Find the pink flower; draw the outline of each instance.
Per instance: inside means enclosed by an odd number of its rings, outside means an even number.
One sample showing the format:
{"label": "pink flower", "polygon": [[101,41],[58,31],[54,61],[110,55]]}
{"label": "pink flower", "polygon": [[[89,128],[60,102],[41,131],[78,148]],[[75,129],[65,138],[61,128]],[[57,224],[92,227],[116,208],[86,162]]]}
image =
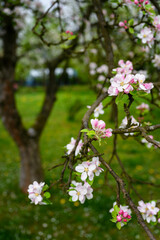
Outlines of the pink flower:
{"label": "pink flower", "polygon": [[122,22],[119,22],[119,26],[122,27],[124,27],[125,26],[124,22],[120,21]]}
{"label": "pink flower", "polygon": [[91,119],[91,123],[92,127],[95,131],[95,133],[96,133],[98,137],[102,138],[111,137],[112,135],[112,130],[110,129],[105,129],[106,124],[105,123],[103,120],[93,119]]}

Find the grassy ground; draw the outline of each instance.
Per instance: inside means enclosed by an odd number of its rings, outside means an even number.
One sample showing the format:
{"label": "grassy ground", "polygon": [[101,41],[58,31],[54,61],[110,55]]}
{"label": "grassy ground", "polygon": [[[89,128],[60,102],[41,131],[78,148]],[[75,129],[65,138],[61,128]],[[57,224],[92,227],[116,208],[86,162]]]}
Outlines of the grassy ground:
{"label": "grassy ground", "polygon": [[[63,239],[67,240],[90,239],[97,240],[101,239],[114,240],[133,240],[135,239],[146,240],[147,238],[143,231],[136,223],[135,216],[129,224],[120,231],[115,228],[114,224],[109,221],[111,216],[108,212],[116,198],[115,190],[113,190],[115,185],[112,176],[108,178],[110,188],[103,185],[104,174],[102,174],[94,183],[94,197],[91,201],[86,201],[84,205],[75,204],[68,202],[68,196],[62,191],[60,187],[55,187],[52,191],[52,196],[53,205],[49,206],[34,206],[29,203],[29,199],[21,193],[18,187],[19,169],[19,158],[18,151],[14,143],[0,122],[0,174],[1,178],[0,185],[0,190],[1,194],[0,201],[0,240],[45,240],[49,239],[54,240],[59,240]],[[76,138],[81,123],[81,119],[86,110],[86,105],[91,105],[95,98],[95,94],[86,87],[75,86],[69,87],[63,87],[58,93],[56,102],[51,115],[45,128],[40,143],[42,160],[45,171],[45,180],[49,183],[57,179],[60,170],[48,171],[47,169],[62,161],[61,156],[64,152],[64,146],[69,143],[72,136]],[[131,138],[127,142],[118,137],[119,142],[118,147],[120,156],[127,170],[133,177],[143,180],[155,182],[160,184],[160,172],[159,165],[160,155],[158,150],[150,150],[141,145]],[[36,90],[28,90],[22,89],[17,95],[17,102],[19,110],[23,117],[24,124],[28,127],[32,124],[43,100],[43,93],[41,89]],[[144,185],[135,185],[138,192],[142,195],[144,200],[156,199],[160,199],[159,189]],[[105,159],[108,160],[111,154],[112,148],[112,139],[110,139],[101,147],[105,154]],[[156,123],[160,120],[157,109],[153,109],[147,120]],[[105,115],[101,118],[107,122],[107,127],[113,127],[113,124],[109,122],[110,110],[106,110]],[[121,173],[117,166],[116,160],[113,160],[112,167],[119,173]],[[124,116],[121,105],[119,107],[120,112],[119,117],[119,123]],[[152,228],[153,232],[157,235],[157,240],[160,233],[159,228]],[[131,109],[132,113],[136,118],[135,107],[134,103]],[[159,141],[159,130],[154,135]],[[136,204],[139,199],[135,197]],[[132,190],[130,195],[134,196]]]}

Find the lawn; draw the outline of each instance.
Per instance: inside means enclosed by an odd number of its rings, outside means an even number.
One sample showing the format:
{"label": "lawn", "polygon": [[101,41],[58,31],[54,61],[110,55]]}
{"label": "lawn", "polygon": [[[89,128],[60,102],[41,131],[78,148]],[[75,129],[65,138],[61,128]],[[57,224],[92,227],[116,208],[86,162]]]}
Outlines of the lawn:
{"label": "lawn", "polygon": [[[93,184],[94,192],[94,199],[88,200],[82,205],[78,203],[72,203],[68,201],[68,196],[58,185],[52,189],[52,200],[53,204],[49,206],[37,206],[31,205],[27,196],[21,193],[18,187],[19,175],[19,156],[16,146],[0,121],[0,176],[1,174],[0,189],[1,194],[0,201],[0,240],[65,240],[91,239],[96,240],[102,239],[112,240],[136,240],[134,239],[146,240],[147,238],[142,229],[136,223],[135,215],[131,222],[120,231],[116,229],[115,224],[109,221],[111,217],[109,211],[113,203],[116,199],[115,184],[111,175],[108,179],[110,187],[104,185],[104,174],[97,178]],[[95,94],[92,90],[88,90],[87,86],[67,86],[60,89],[57,95],[57,100],[43,133],[40,142],[42,161],[45,172],[45,181],[49,184],[59,178],[60,169],[49,171],[47,170],[54,165],[63,161],[61,157],[64,153],[64,146],[69,143],[71,137],[76,137],[81,124],[81,119],[87,109],[85,105],[91,105],[96,98]],[[159,150],[148,149],[136,142],[131,136],[127,142],[119,136],[118,150],[121,159],[128,172],[135,178],[152,182],[160,183],[160,170],[159,165],[160,157]],[[44,97],[42,89],[28,89],[30,90],[22,89],[16,94],[18,108],[22,116],[25,126],[29,127],[34,121],[35,117],[39,110]],[[135,187],[146,202],[152,199],[160,199],[159,189],[144,185],[136,184]],[[105,154],[105,160],[107,161],[111,155],[112,147],[112,137],[100,147]],[[153,105],[151,113],[147,116],[146,121],[150,121],[154,124],[160,121],[159,112]],[[108,127],[114,128],[113,123],[109,122],[110,114],[110,109],[107,109],[102,117]],[[157,237],[160,235],[160,227],[150,227]],[[136,119],[137,114],[135,110],[136,104],[135,102],[131,108],[131,112]],[[112,163],[112,167],[120,174],[121,172],[117,167],[116,159]],[[119,124],[124,116],[121,105],[120,104]],[[159,131],[153,133],[154,137],[159,141]],[[139,200],[131,190],[131,195],[134,197],[136,205]],[[141,98],[138,103],[142,103]],[[105,103],[109,101],[106,98]]]}

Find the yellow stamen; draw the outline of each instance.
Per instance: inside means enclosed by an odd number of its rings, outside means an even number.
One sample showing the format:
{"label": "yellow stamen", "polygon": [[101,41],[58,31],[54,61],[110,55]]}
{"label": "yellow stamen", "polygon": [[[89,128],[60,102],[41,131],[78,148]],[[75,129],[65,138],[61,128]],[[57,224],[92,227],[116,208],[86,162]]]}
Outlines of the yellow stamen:
{"label": "yellow stamen", "polygon": [[84,171],[87,172],[88,172],[88,168],[85,168]]}
{"label": "yellow stamen", "polygon": [[80,192],[77,192],[78,197],[80,194]]}

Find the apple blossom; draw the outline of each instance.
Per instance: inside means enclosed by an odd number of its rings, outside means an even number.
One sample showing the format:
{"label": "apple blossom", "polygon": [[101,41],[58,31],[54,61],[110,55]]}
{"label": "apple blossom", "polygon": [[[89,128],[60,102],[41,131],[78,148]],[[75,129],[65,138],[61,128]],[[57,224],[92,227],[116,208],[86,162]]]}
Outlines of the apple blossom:
{"label": "apple blossom", "polygon": [[86,161],[82,162],[82,164],[77,165],[75,169],[77,172],[81,173],[81,180],[85,182],[88,177],[90,181],[92,181],[94,177],[94,173],[97,176],[101,175],[99,174],[104,170],[98,166],[100,166],[100,162],[98,157],[94,157],[93,156],[92,161]]}
{"label": "apple blossom", "polygon": [[128,61],[124,62],[124,60],[119,60],[118,65],[121,66],[115,69],[112,70],[118,72],[116,73],[125,74],[130,74],[131,73],[133,69],[133,65],[131,61]]}
{"label": "apple blossom", "polygon": [[81,173],[81,180],[84,181],[85,181],[88,177],[90,181],[92,181],[94,177],[94,173],[92,172],[96,169],[96,165],[93,163],[89,161],[86,161],[82,162],[82,164],[77,165],[75,169],[77,172]]}
{"label": "apple blossom", "polygon": [[153,20],[153,24],[158,31],[160,30],[160,15],[158,15],[154,17]]}
{"label": "apple blossom", "polygon": [[100,75],[99,74],[98,81],[105,81],[106,78],[104,77],[106,76]]}
{"label": "apple blossom", "polygon": [[91,123],[92,127],[95,131],[95,133],[96,133],[98,137],[102,138],[111,137],[112,135],[112,130],[110,129],[105,129],[106,124],[105,123],[103,120],[93,119],[91,119]]}
{"label": "apple blossom", "polygon": [[[99,117],[100,114],[104,114],[103,105],[101,102],[98,106],[98,107],[95,108],[94,113],[94,117]],[[91,108],[91,106],[87,106],[87,108]]]}
{"label": "apple blossom", "polygon": [[149,105],[144,103],[142,103],[142,104],[137,106],[136,109],[140,110],[141,111],[148,110],[149,112],[150,108]]}
{"label": "apple blossom", "polygon": [[28,190],[27,190],[29,194],[28,198],[32,201],[30,202],[36,204],[34,205],[40,204],[42,203],[43,197],[41,195],[43,187],[45,184],[44,182],[39,183],[35,181],[34,181],[32,185],[31,183],[28,187]]}
{"label": "apple blossom", "polygon": [[150,28],[146,27],[144,27],[137,36],[137,37],[141,39],[143,44],[148,44],[149,47],[151,47],[153,43],[154,37],[153,38],[153,33]]}
{"label": "apple blossom", "polygon": [[154,201],[150,201],[152,202],[144,203],[142,200],[138,202],[139,206],[137,207],[140,212],[141,212],[143,219],[147,221],[149,224],[152,220],[152,222],[156,222],[156,216],[160,209],[156,207],[156,202]]}
{"label": "apple blossom", "polygon": [[155,67],[158,67],[156,68],[160,69],[160,55],[156,54],[155,55],[155,56],[153,60],[152,61]]}
{"label": "apple blossom", "polygon": [[[134,128],[138,126],[139,126],[139,122],[137,122],[135,118],[132,116],[131,117],[131,127],[129,128]],[[126,128],[128,123],[127,117],[125,117],[122,121],[121,126],[120,124],[119,128]],[[134,133],[124,133],[124,135],[128,136],[129,135],[134,135]]]}
{"label": "apple blossom", "polygon": [[86,182],[85,182],[83,186],[81,182],[77,182],[73,181],[72,182],[73,183],[70,185],[74,185],[69,188],[69,195],[70,195],[73,202],[77,201],[78,199],[82,204],[84,203],[86,198],[88,199],[92,199],[93,197],[93,193],[92,195],[93,190],[91,186]]}
{"label": "apple blossom", "polygon": [[[76,141],[72,136],[71,141],[71,142],[64,147],[66,147],[68,151],[67,152],[68,155],[71,153],[75,146],[76,142]],[[78,156],[76,155],[80,154],[80,152],[82,148],[83,144],[82,140],[80,140],[76,148],[75,152],[75,156]]]}
{"label": "apple blossom", "polygon": [[102,65],[101,66],[97,68],[97,73],[101,73],[108,74],[108,66],[104,64]]}

